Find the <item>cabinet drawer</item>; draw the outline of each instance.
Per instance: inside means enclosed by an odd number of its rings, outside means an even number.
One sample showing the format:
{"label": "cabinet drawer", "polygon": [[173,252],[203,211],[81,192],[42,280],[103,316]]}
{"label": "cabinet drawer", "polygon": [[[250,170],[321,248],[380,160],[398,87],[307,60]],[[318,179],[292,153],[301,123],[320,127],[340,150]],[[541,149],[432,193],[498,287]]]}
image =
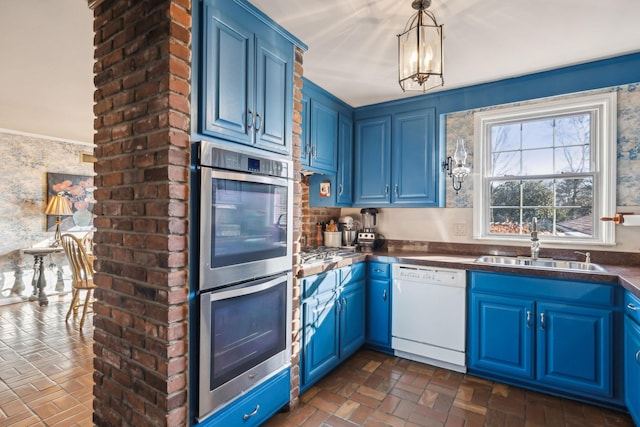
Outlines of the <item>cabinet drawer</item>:
{"label": "cabinet drawer", "polygon": [[391,275],[391,264],[384,263],[370,262],[368,265],[368,273],[370,278],[375,279],[389,279]]}
{"label": "cabinet drawer", "polygon": [[302,283],[303,289],[303,298],[307,298],[316,295],[327,292],[335,291],[338,285],[338,276],[339,270],[331,270],[326,272],[304,278]]}
{"label": "cabinet drawer", "polygon": [[199,426],[216,427],[239,426],[247,427],[252,426],[258,426],[263,423],[274,414],[283,406],[288,403],[290,395],[290,370],[286,369],[261,385],[251,392],[232,403],[208,419],[203,421]]}
{"label": "cabinet drawer", "polygon": [[640,326],[640,298],[639,298],[627,290],[625,293],[625,298],[624,302],[625,310],[626,314],[631,318]]}

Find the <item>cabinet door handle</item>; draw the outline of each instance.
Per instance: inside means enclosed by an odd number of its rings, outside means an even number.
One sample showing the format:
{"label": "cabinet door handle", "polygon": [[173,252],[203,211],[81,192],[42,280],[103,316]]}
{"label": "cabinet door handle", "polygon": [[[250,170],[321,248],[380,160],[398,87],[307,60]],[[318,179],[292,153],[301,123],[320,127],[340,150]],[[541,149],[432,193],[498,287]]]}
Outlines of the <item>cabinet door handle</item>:
{"label": "cabinet door handle", "polygon": [[373,271],[377,273],[385,273],[385,270],[381,269],[374,269]]}
{"label": "cabinet door handle", "polygon": [[385,185],[385,195],[388,195],[389,193],[389,185],[387,185],[389,184]]}
{"label": "cabinet door handle", "polygon": [[256,112],[255,115],[256,119],[255,130],[258,131],[260,130],[261,126],[261,122],[262,120],[258,112]]}
{"label": "cabinet door handle", "polygon": [[540,313],[540,317],[541,327],[542,330],[545,330],[545,315],[544,313]]}
{"label": "cabinet door handle", "polygon": [[311,149],[312,151],[312,158],[315,159],[317,158],[317,146],[315,145],[313,145]]}
{"label": "cabinet door handle", "polygon": [[387,292],[386,290],[387,289],[383,290],[383,301],[386,301],[387,297]]}
{"label": "cabinet door handle", "polygon": [[640,350],[638,350],[635,354],[635,359],[637,364],[640,364],[640,359],[639,361],[640,355]]}
{"label": "cabinet door handle", "polygon": [[260,408],[260,406],[258,403],[255,408],[252,412],[248,414],[244,414],[242,418],[245,420],[245,421],[254,416],[257,414]]}
{"label": "cabinet door handle", "polygon": [[395,190],[394,188],[395,196],[398,197],[399,193],[399,185],[397,184],[395,184]]}
{"label": "cabinet door handle", "polygon": [[526,324],[527,328],[530,328],[531,326],[531,312],[532,311],[528,310],[526,312]]}
{"label": "cabinet door handle", "polygon": [[254,116],[252,110],[249,109],[248,111],[247,118],[247,128],[252,128],[254,119]]}
{"label": "cabinet door handle", "polygon": [[339,195],[342,195],[343,193],[343,184],[339,184]]}
{"label": "cabinet door handle", "polygon": [[640,310],[640,307],[637,307],[631,303],[628,303],[627,308],[628,309],[633,311],[637,311]]}

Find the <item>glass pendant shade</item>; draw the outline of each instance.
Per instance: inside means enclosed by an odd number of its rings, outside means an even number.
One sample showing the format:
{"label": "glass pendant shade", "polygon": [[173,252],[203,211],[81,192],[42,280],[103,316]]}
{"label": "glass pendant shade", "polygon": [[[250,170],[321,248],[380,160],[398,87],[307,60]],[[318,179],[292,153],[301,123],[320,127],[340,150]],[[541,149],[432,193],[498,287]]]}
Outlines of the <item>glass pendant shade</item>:
{"label": "glass pendant shade", "polygon": [[430,6],[430,0],[414,0],[412,6],[418,12],[408,21],[403,33],[398,35],[398,59],[399,83],[403,91],[424,91],[444,84],[443,75],[442,25],[438,25],[433,14],[425,9]]}

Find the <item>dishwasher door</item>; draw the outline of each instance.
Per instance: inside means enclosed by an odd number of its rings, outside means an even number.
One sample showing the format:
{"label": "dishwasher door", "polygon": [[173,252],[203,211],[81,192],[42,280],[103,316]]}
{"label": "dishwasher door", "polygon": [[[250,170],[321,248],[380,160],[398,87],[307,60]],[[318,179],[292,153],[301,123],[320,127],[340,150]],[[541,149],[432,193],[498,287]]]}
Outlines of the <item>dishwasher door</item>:
{"label": "dishwasher door", "polygon": [[398,356],[460,371],[465,371],[466,309],[466,272],[459,270],[429,269],[397,265],[394,269],[392,303],[392,347]]}

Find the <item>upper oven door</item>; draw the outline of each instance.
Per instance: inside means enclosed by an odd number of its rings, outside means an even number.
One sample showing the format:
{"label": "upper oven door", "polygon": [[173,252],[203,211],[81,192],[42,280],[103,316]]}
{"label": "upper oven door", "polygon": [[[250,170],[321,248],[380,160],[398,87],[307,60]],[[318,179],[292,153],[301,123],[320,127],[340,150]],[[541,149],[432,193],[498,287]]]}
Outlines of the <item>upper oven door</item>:
{"label": "upper oven door", "polygon": [[200,291],[291,270],[292,265],[292,211],[293,189],[292,180],[283,178],[226,171],[205,167],[201,167],[201,188]]}

